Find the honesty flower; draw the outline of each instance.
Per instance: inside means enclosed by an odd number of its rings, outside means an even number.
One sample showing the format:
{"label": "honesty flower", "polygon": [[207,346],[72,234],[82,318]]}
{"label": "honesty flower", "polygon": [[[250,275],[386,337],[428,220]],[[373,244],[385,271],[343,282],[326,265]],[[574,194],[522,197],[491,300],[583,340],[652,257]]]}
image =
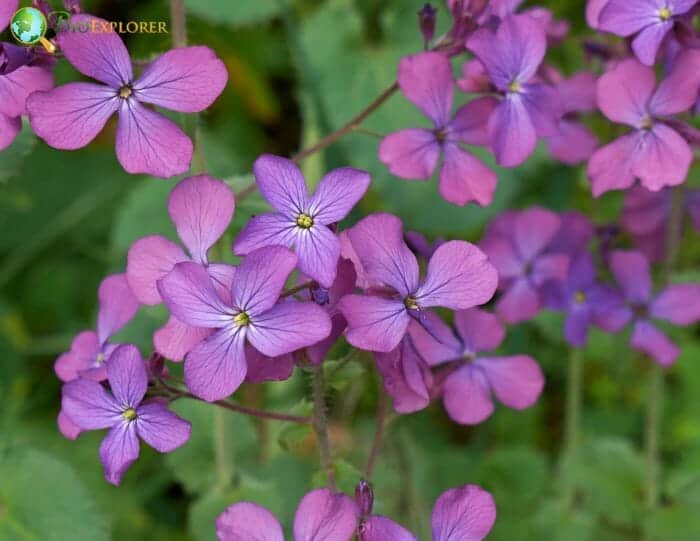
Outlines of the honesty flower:
{"label": "honesty flower", "polygon": [[491,203],[497,180],[497,175],[474,156],[461,148],[460,143],[484,146],[487,142],[485,126],[488,118],[497,103],[493,98],[487,97],[476,99],[463,106],[451,117],[455,81],[449,61],[443,54],[427,52],[403,58],[399,64],[398,84],[405,97],[420,109],[433,123],[434,129],[416,128],[403,129],[382,139],[379,148],[379,158],[389,169],[392,174],[405,179],[424,180],[432,177],[442,153],[444,157],[439,174],[439,191],[444,199],[461,206],[473,200],[484,207]]}
{"label": "honesty flower", "polygon": [[326,288],[334,282],[341,246],[330,225],[344,219],[366,192],[371,181],[369,173],[351,168],[340,168],[330,172],[322,179],[314,195],[309,197],[303,175],[297,165],[291,160],[271,155],[263,155],[257,159],[254,165],[254,177],[263,196],[277,212],[264,214],[253,217],[239,234],[234,242],[234,252],[238,255],[244,255],[258,248],[274,245],[293,247],[298,257],[299,267],[302,272]]}
{"label": "honesty flower", "polygon": [[505,336],[505,329],[496,316],[479,308],[455,312],[454,323],[458,335],[434,313],[430,315],[432,333],[427,333],[425,329],[416,325],[411,327],[410,333],[417,350],[430,366],[435,366],[445,363],[451,363],[454,370],[449,372],[442,385],[442,395],[445,408],[449,416],[455,421],[462,424],[477,424],[487,419],[494,411],[492,393],[505,405],[518,410],[530,407],[537,401],[544,386],[544,377],[537,361],[526,355],[498,356],[481,354],[499,348]]}
{"label": "honesty flower", "polygon": [[448,241],[437,248],[427,264],[426,276],[421,283],[417,259],[404,242],[401,221],[394,215],[380,213],[367,216],[347,232],[362,268],[358,275],[365,273],[375,282],[385,285],[385,291],[367,290],[365,295],[348,294],[340,300],[339,308],[348,322],[347,340],[357,348],[388,353],[399,344],[412,318],[421,322],[427,308],[439,306],[455,309],[466,309],[486,302],[493,296],[498,280],[496,271],[477,247],[465,241]]}
{"label": "honesty flower", "polygon": [[668,117],[691,108],[697,99],[700,86],[700,50],[686,50],[674,63],[673,69],[655,90],[655,75],[653,70],[632,59],[622,61],[600,78],[597,87],[597,103],[604,115],[612,121],[629,125],[633,130],[596,151],[588,162],[588,172],[594,196],[598,196],[610,190],[630,188],[638,177],[644,187],[656,192],[663,187],[681,184],[686,178],[692,159],[692,151],[686,140],[667,122]]}
{"label": "honesty flower", "polygon": [[678,19],[687,13],[697,4],[698,0],[609,0],[601,7],[600,2],[588,2],[594,4],[588,8],[591,12],[590,18],[594,19],[597,11],[597,28],[623,37],[636,36],[632,41],[632,48],[640,62],[651,67],[655,61],[659,47]]}
{"label": "honesty flower", "polygon": [[532,81],[545,55],[547,42],[545,33],[540,22],[527,15],[511,15],[504,18],[496,31],[484,28],[475,31],[467,41],[467,48],[476,55],[483,64],[493,84],[504,97],[491,114],[488,121],[488,134],[491,146],[500,165],[509,167],[519,165],[534,151],[538,137],[557,135],[559,130],[558,126],[562,111],[559,95],[553,87]]}
{"label": "honesty flower", "polygon": [[288,276],[296,266],[297,258],[290,250],[280,246],[272,246],[252,251],[236,269],[230,292],[230,299],[224,299],[216,290],[211,277],[203,266],[192,262],[179,262],[158,284],[161,296],[174,317],[191,326],[212,329],[213,333],[190,350],[185,359],[185,383],[194,394],[208,401],[214,401],[228,396],[239,387],[247,372],[245,347],[246,340],[263,355],[276,357],[313,344],[327,337],[331,330],[331,322],[326,312],[316,304],[308,302],[277,302]]}
{"label": "honesty flower", "polygon": [[117,32],[107,30],[109,22],[88,15],[78,14],[70,18],[70,26],[90,28],[87,32],[65,30],[59,33],[56,39],[65,57],[81,73],[103,84],[80,82],[66,84],[50,91],[34,93],[26,104],[33,130],[52,147],[69,150],[82,148],[94,139],[111,116],[117,112],[116,152],[118,160],[126,171],[133,174],[144,173],[166,178],[183,173],[189,169],[193,150],[192,142],[174,122],[142,105],[146,103],[185,113],[198,112],[208,108],[222,92],[227,82],[226,68],[210,48],[199,46],[170,50],[156,59],[135,80],[128,52]]}
{"label": "honesty flower", "polygon": [[563,280],[568,270],[569,256],[564,253],[548,253],[549,245],[559,231],[561,223],[560,217],[554,212],[539,207],[535,207],[519,212],[505,213],[491,223],[480,245],[498,271],[499,279],[499,288],[502,293],[496,304],[496,311],[506,322],[515,323],[526,320],[537,314],[541,307],[540,289],[549,280]]}
{"label": "honesty flower", "polygon": [[489,534],[495,522],[497,513],[495,503],[490,493],[475,485],[467,485],[447,490],[440,495],[434,504],[431,520],[433,541],[481,541]]}
{"label": "honesty flower", "polygon": [[108,339],[131,320],[139,308],[139,304],[130,289],[124,274],[116,274],[106,277],[101,283],[98,290],[99,308],[97,322],[97,332],[90,330],[79,333],[72,342],[70,350],[60,355],[53,366],[57,375],[64,383],[81,377],[97,381],[101,381],[107,378],[106,367],[113,352],[119,344],[111,344]]}
{"label": "honesty flower", "polygon": [[110,394],[100,383],[82,378],[64,384],[62,402],[62,411],[76,426],[83,430],[110,429],[100,447],[100,456],[108,483],[119,485],[124,473],[139,456],[139,438],[161,453],[170,452],[184,444],[190,438],[191,424],[172,413],[161,401],[143,401],[147,390],[148,380],[145,365],[136,347],[128,344],[119,346],[113,353],[107,368],[107,375],[111,390]]}
{"label": "honesty flower", "polygon": [[633,330],[630,342],[631,347],[647,354],[664,367],[673,363],[680,353],[679,349],[651,320],[655,319],[667,321],[675,325],[683,326],[695,323],[700,319],[700,284],[672,284],[656,295],[652,297],[652,282],[648,260],[641,253],[632,251],[612,251],[609,258],[609,264],[617,282],[621,287],[627,303],[626,319],[633,322]]}
{"label": "honesty flower", "polygon": [[[126,275],[134,295],[142,304],[153,305],[161,303],[162,299],[157,287],[158,280],[165,276],[178,262],[193,261],[206,266],[219,289],[230,290],[230,269],[227,265],[209,264],[208,252],[224,233],[229,225],[235,210],[234,196],[230,188],[223,182],[206,175],[185,178],[173,188],[168,197],[168,212],[177,232],[189,255],[180,246],[160,235],[151,235],[138,240],[129,248]],[[156,350],[165,357],[174,360],[181,360],[194,345],[208,335],[211,331],[190,326],[171,316],[165,326],[155,332],[154,343]]]}

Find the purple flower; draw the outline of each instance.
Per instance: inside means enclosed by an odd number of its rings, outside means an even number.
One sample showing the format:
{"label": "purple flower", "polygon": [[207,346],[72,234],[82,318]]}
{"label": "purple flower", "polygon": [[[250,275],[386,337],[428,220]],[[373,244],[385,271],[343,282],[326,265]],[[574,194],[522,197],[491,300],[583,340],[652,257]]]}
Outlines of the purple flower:
{"label": "purple flower", "polygon": [[498,280],[496,271],[477,247],[465,241],[449,241],[437,248],[428,263],[425,278],[421,283],[417,259],[404,242],[401,221],[393,215],[380,213],[366,217],[350,230],[348,234],[363,270],[373,282],[384,285],[384,290],[379,292],[368,290],[365,295],[347,295],[339,302],[339,308],[348,322],[347,339],[353,346],[371,351],[388,352],[396,348],[404,335],[412,318],[421,322],[428,308],[439,306],[455,309],[466,309],[486,302],[493,296]]}
{"label": "purple flower", "polygon": [[[231,272],[227,265],[209,264],[208,252],[226,230],[234,214],[235,204],[233,193],[224,182],[205,175],[185,178],[173,188],[168,197],[168,212],[180,238],[189,255],[177,244],[159,235],[153,235],[137,240],[129,249],[126,275],[134,295],[142,304],[153,305],[161,303],[162,299],[157,287],[158,280],[165,276],[178,262],[193,261],[206,266],[220,290],[230,290]],[[211,331],[190,326],[171,316],[168,322],[154,334],[155,350],[165,357],[174,360],[181,360],[191,348],[208,335]]]}
{"label": "purple flower", "polygon": [[488,137],[499,164],[508,167],[519,165],[534,151],[538,137],[552,136],[559,132],[559,120],[562,115],[559,95],[553,87],[532,81],[544,57],[546,50],[546,36],[540,22],[527,15],[512,15],[504,18],[496,32],[481,27],[467,41],[467,48],[475,54],[483,64],[493,84],[504,97],[489,117],[488,124]]}
{"label": "purple flower", "polygon": [[190,438],[191,424],[172,413],[161,401],[143,401],[147,390],[148,380],[145,365],[136,347],[127,343],[116,349],[106,369],[111,393],[95,381],[79,379],[66,383],[63,389],[62,410],[69,420],[82,430],[110,429],[100,447],[100,456],[108,483],[119,485],[124,473],[139,456],[139,438],[161,453],[170,452],[184,444]]}
{"label": "purple flower", "polygon": [[497,512],[494,500],[490,493],[475,485],[465,485],[460,487],[447,490],[436,500],[431,517],[433,541],[482,541],[490,532],[495,522]]}
{"label": "purple flower", "polygon": [[558,231],[547,246],[547,252],[552,254],[563,253],[573,256],[581,251],[586,249],[591,240],[595,237],[596,229],[588,217],[581,213],[574,211],[567,211],[560,214],[560,226]]}
{"label": "purple flower", "polygon": [[417,128],[402,129],[382,139],[379,148],[379,158],[389,169],[392,174],[405,179],[427,179],[432,177],[442,154],[444,158],[439,173],[439,191],[444,199],[460,206],[474,200],[484,207],[491,203],[497,180],[497,175],[474,156],[461,148],[460,143],[484,146],[487,142],[485,126],[488,118],[497,103],[493,98],[487,97],[476,99],[463,106],[451,117],[455,81],[449,61],[443,54],[427,52],[403,58],[399,64],[398,84],[405,97],[420,109],[433,123],[433,129]]}
{"label": "purple flower", "polygon": [[116,274],[104,278],[98,289],[99,308],[97,322],[97,332],[90,330],[79,333],[72,342],[70,350],[60,355],[56,361],[54,366],[56,374],[62,381],[67,382],[82,377],[97,381],[101,381],[107,378],[106,367],[114,350],[119,345],[109,343],[110,337],[127,324],[133,318],[140,305],[130,289],[124,274]]}
{"label": "purple flower", "polygon": [[590,253],[583,251],[572,258],[567,277],[564,281],[555,281],[547,283],[543,289],[543,299],[548,308],[567,312],[564,328],[564,337],[573,347],[582,347],[586,345],[589,325],[594,324],[606,331],[613,332],[621,330],[627,322],[627,315],[621,295],[609,286],[599,283],[596,279],[596,269]]}
{"label": "purple flower", "polygon": [[700,284],[674,284],[668,286],[656,296],[652,296],[652,283],[648,261],[642,253],[631,251],[614,251],[610,253],[609,262],[616,280],[621,287],[627,303],[627,321],[633,320],[633,330],[630,342],[631,347],[647,354],[663,366],[668,366],[676,360],[680,352],[677,346],[660,330],[652,323],[653,319],[664,320],[676,325],[682,326],[692,324],[700,320]]}
{"label": "purple flower", "polygon": [[498,271],[499,279],[499,288],[502,293],[496,304],[496,311],[506,322],[514,323],[526,320],[536,315],[542,306],[540,289],[549,280],[563,280],[568,270],[569,256],[564,253],[549,253],[548,248],[560,228],[561,220],[557,213],[538,207],[515,213],[506,213],[492,223],[480,245]]}
{"label": "purple flower", "polygon": [[244,255],[258,248],[274,245],[293,247],[298,257],[300,271],[327,288],[333,283],[341,250],[340,242],[329,225],[343,220],[368,190],[371,179],[368,173],[352,168],[341,168],[330,172],[321,181],[314,195],[309,197],[303,175],[296,164],[291,160],[271,155],[263,155],[257,159],[254,165],[254,173],[257,184],[263,196],[277,212],[264,214],[253,217],[239,234],[234,242],[234,252],[238,255]]}
{"label": "purple flower", "polygon": [[597,103],[604,115],[612,121],[629,125],[633,130],[596,151],[588,162],[588,175],[591,180],[593,193],[596,197],[610,190],[630,188],[637,177],[645,187],[655,192],[663,187],[677,185],[685,181],[692,158],[692,151],[685,139],[666,122],[667,117],[691,108],[697,98],[700,85],[700,50],[688,50],[679,57],[667,78],[663,80],[655,90],[655,76],[653,70],[634,59],[623,60],[599,79],[597,89]]}
{"label": "purple flower", "polygon": [[90,29],[86,32],[67,30],[60,32],[56,39],[65,57],[81,73],[102,84],[78,82],[60,86],[51,91],[34,93],[26,104],[33,130],[52,147],[69,150],[82,148],[93,140],[113,114],[117,112],[116,152],[118,160],[126,171],[133,174],[144,173],[166,178],[183,173],[189,169],[193,150],[192,142],[178,126],[164,116],[144,106],[144,102],[184,113],[199,112],[210,106],[223,90],[227,81],[226,67],[209,48],[199,46],[171,50],[160,56],[147,67],[138,79],[134,78],[130,57],[117,32],[107,30],[109,22],[88,15],[78,14],[71,17],[70,26]]}
{"label": "purple flower", "polygon": [[596,1],[590,9],[592,18],[597,10],[598,29],[616,34],[625,37],[636,35],[632,42],[632,48],[640,62],[648,66],[653,65],[662,42],[680,16],[686,14],[696,5],[698,0],[608,0],[603,7]]}
{"label": "purple flower", "polygon": [[[294,517],[293,536],[294,541],[349,541],[357,531],[358,509],[354,501],[345,494],[331,492],[327,487],[308,492],[300,502]],[[271,512],[258,504],[247,502],[241,502],[229,506],[216,520],[217,537],[221,541],[247,541],[251,540],[272,541],[285,541],[281,525]]]}
{"label": "purple flower", "polygon": [[518,410],[528,408],[536,402],[544,386],[544,377],[539,366],[535,360],[525,355],[502,356],[480,355],[499,347],[505,336],[505,329],[496,316],[483,310],[472,309],[455,312],[454,322],[458,336],[438,317],[431,313],[431,335],[418,325],[411,327],[411,336],[416,348],[424,359],[432,366],[450,362],[452,366],[442,385],[442,395],[445,408],[450,418],[461,424],[478,424],[490,417],[494,410],[492,394],[505,405]]}
{"label": "purple flower", "polygon": [[297,258],[290,250],[280,246],[272,246],[252,251],[236,269],[230,292],[230,299],[224,299],[217,291],[207,270],[201,265],[193,262],[179,262],[158,284],[159,291],[171,314],[183,323],[195,327],[214,329],[213,333],[190,350],[185,359],[185,380],[188,387],[194,394],[208,401],[218,400],[232,394],[243,381],[247,372],[245,345],[247,340],[256,350],[269,357],[276,357],[313,344],[327,337],[331,330],[331,322],[325,310],[311,302],[277,302],[288,276],[296,266]]}

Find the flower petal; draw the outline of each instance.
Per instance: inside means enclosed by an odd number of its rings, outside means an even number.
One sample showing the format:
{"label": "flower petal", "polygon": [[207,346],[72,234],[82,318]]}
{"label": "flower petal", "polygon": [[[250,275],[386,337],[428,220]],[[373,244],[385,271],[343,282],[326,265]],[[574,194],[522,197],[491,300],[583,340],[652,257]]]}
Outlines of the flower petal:
{"label": "flower petal", "polygon": [[368,172],[348,167],[332,170],[323,177],[310,201],[309,211],[313,218],[315,223],[326,225],[340,221],[346,217],[364,195],[369,187],[371,178]]}
{"label": "flower petal", "polygon": [[112,484],[118,486],[121,482],[123,474],[139,456],[139,442],[136,433],[136,426],[134,422],[128,422],[124,421],[112,427],[102,442],[99,451],[101,461],[104,468],[104,474],[107,481]]}
{"label": "flower petal", "polygon": [[452,105],[454,90],[454,79],[451,66],[446,56],[433,52],[425,52],[405,57],[400,62],[398,72],[398,83],[403,94],[423,112],[426,116],[432,120],[436,127],[444,127],[449,119]]}
{"label": "flower petal", "polygon": [[488,122],[491,115],[498,105],[499,101],[492,97],[487,96],[475,99],[462,106],[455,114],[448,127],[448,140],[457,140],[472,145],[487,145],[489,141],[488,132]]}
{"label": "flower petal", "polygon": [[693,158],[692,150],[685,139],[677,132],[670,127],[662,123],[658,123],[649,131],[644,133],[637,151],[637,155],[633,165],[633,171],[640,179],[644,187],[656,191],[666,186],[672,186],[680,184],[685,181]]}
{"label": "flower petal", "polygon": [[84,147],[94,139],[103,128],[108,119],[118,110],[120,103],[115,91],[106,86],[89,83],[78,82],[64,85],[49,91],[34,92],[27,100],[26,105],[31,125],[34,132],[53,148],[72,150]]}
{"label": "flower petal", "polygon": [[14,13],[18,10],[19,6],[19,0],[5,0],[0,5],[0,32],[6,29]]}
{"label": "flower petal", "polygon": [[537,136],[543,137],[555,135],[559,134],[559,122],[563,114],[563,107],[559,92],[550,86],[542,84],[529,84],[524,87],[525,90],[521,94],[523,102],[532,123],[535,129]]}
{"label": "flower petal", "polygon": [[157,105],[171,110],[188,113],[199,112],[210,106],[224,90],[228,77],[226,66],[209,47],[194,46],[171,50],[158,57],[147,67],[133,86],[134,96],[140,101]]}
{"label": "flower petal", "polygon": [[496,302],[496,312],[506,322],[512,324],[527,320],[531,318],[538,313],[541,307],[540,300],[537,292],[525,278],[515,280]]}
{"label": "flower petal", "polygon": [[500,402],[509,407],[516,409],[524,409],[533,405],[539,397],[544,387],[544,376],[537,362],[529,356],[523,355],[513,355],[515,356],[480,358],[475,362],[484,372],[493,392]]}
{"label": "flower petal", "polygon": [[697,322],[700,318],[700,284],[675,284],[667,287],[650,303],[650,313],[652,317],[666,320],[676,325],[689,325]]}
{"label": "flower petal", "polygon": [[314,303],[290,301],[278,304],[263,313],[252,317],[248,330],[248,340],[259,351],[268,356],[276,357],[316,343],[328,336],[331,330],[330,318],[324,309]]}
{"label": "flower petal", "polygon": [[275,245],[291,247],[294,243],[300,230],[295,221],[280,213],[268,213],[254,216],[250,219],[236,237],[233,248],[236,255],[245,255],[252,251],[263,247]]}
{"label": "flower petal", "polygon": [[268,154],[264,154],[255,161],[253,170],[257,185],[261,193],[271,206],[288,217],[295,219],[308,207],[308,193],[304,177],[298,166],[292,160]]}
{"label": "flower petal", "polygon": [[505,328],[498,318],[493,314],[481,309],[474,308],[466,310],[458,311],[454,313],[454,324],[466,350],[472,353],[477,353],[494,350],[500,346],[505,336]]}
{"label": "flower petal", "polygon": [[57,375],[62,381],[67,382],[78,378],[81,372],[92,367],[100,350],[100,344],[96,333],[92,331],[83,331],[77,335],[72,341],[70,351],[61,354],[56,361],[54,368]]}
{"label": "flower petal", "polygon": [[649,105],[650,112],[655,115],[662,116],[676,114],[688,110],[696,103],[700,84],[700,50],[694,49],[687,49],[678,55],[674,61],[671,71],[668,75],[659,85],[656,91],[651,98]]}
{"label": "flower petal", "polygon": [[416,537],[410,532],[400,525],[389,518],[379,515],[372,515],[359,526],[359,541],[416,541]]}
{"label": "flower petal", "polygon": [[96,430],[110,427],[121,421],[121,409],[119,404],[105,389],[100,383],[85,379],[76,379],[63,385],[61,410],[76,426],[83,430]]}
{"label": "flower petal", "polygon": [[591,311],[589,307],[585,306],[581,307],[577,306],[573,306],[566,315],[564,326],[564,337],[568,343],[575,347],[585,347],[588,337],[588,330],[591,323]]}
{"label": "flower petal", "polygon": [[650,300],[652,285],[649,263],[645,256],[638,252],[617,250],[611,252],[608,257],[608,261],[615,279],[622,289],[627,300],[633,303],[644,304]]}
{"label": "flower petal", "polygon": [[171,411],[164,404],[153,401],[141,405],[137,410],[136,429],[138,436],[153,448],[162,453],[170,452],[181,446],[189,440],[191,433],[191,424]]}
{"label": "flower petal", "polygon": [[535,129],[522,98],[518,95],[510,95],[501,102],[489,119],[488,130],[492,148],[499,164],[505,167],[512,167],[520,164],[526,160],[534,150],[537,140]]}
{"label": "flower petal", "polygon": [[167,178],[184,173],[189,169],[194,147],[188,136],[173,122],[164,116],[145,107],[134,99],[123,100],[119,112],[119,119],[116,135],[116,151],[119,162],[129,174],[148,174],[163,178]]}
{"label": "flower petal", "polygon": [[[56,39],[62,52],[70,63],[82,74],[97,80],[115,89],[119,88],[132,82],[133,76],[131,61],[127,50],[119,34],[112,29],[109,22],[102,19],[85,14],[76,14],[70,18],[69,23],[72,28],[59,33]],[[73,28],[87,28],[89,31],[73,31]],[[104,31],[104,25],[110,30]]]}
{"label": "flower petal", "polygon": [[201,398],[210,402],[225,398],[237,390],[245,378],[247,369],[244,348],[245,332],[240,330],[244,327],[221,329],[199,343],[190,351],[185,359],[184,375],[186,384],[192,393]]}
{"label": "flower petal", "polygon": [[679,348],[661,331],[650,322],[645,320],[642,320],[635,323],[630,341],[630,346],[634,349],[644,352],[662,366],[667,367],[674,363],[680,354]]}
{"label": "flower petal", "polygon": [[410,318],[402,301],[370,296],[354,295],[346,295],[339,303],[338,307],[345,317],[348,323],[346,338],[350,344],[361,349],[383,352],[389,352],[397,346],[406,332]]}
{"label": "flower petal", "polygon": [[492,400],[488,382],[483,372],[474,365],[469,364],[463,366],[448,376],[444,383],[443,390],[443,400],[445,408],[450,418],[459,424],[470,425],[478,424],[490,417],[494,410],[494,405]]}
{"label": "flower petal", "polygon": [[587,174],[591,182],[593,195],[597,197],[606,192],[612,190],[629,188],[634,184],[635,176],[633,169],[636,153],[640,140],[640,133],[633,132],[616,139],[594,152],[587,165]]}
{"label": "flower petal", "polygon": [[599,13],[599,29],[604,31],[611,32],[624,37],[629,36],[639,31],[648,25],[660,22],[660,19],[656,13],[661,6],[657,1],[630,2],[626,0],[609,0]]}
{"label": "flower petal", "polygon": [[397,347],[389,352],[376,352],[374,355],[383,384],[386,390],[392,398],[394,411],[403,414],[412,413],[423,409],[430,404],[430,388],[433,382],[432,375],[429,367],[413,346],[411,338],[404,338]]}
{"label": "flower petal", "polygon": [[26,101],[29,95],[36,91],[49,91],[53,86],[53,79],[51,71],[40,67],[23,66],[5,75],[0,75],[0,113],[10,117],[16,117],[25,113],[26,109]]}
{"label": "flower petal", "polygon": [[301,272],[318,282],[323,287],[330,287],[335,279],[341,250],[340,242],[336,236],[326,225],[313,225],[310,229],[299,231],[296,238],[296,252],[298,256],[298,265]]}
{"label": "flower petal", "polygon": [[153,341],[155,349],[159,354],[168,359],[174,361],[181,361],[191,349],[212,333],[212,329],[196,327],[183,323],[175,317],[171,315],[165,325],[154,332]]}
{"label": "flower petal", "polygon": [[64,437],[71,440],[76,440],[82,431],[83,430],[79,427],[61,410],[57,417],[57,423],[59,430]]}
{"label": "flower petal", "polygon": [[600,77],[597,84],[597,102],[598,106],[605,116],[614,122],[626,124],[636,128],[640,127],[640,123],[647,113],[647,105],[656,84],[654,73],[652,69],[643,65],[635,59],[628,59],[620,62],[613,68]]}
{"label": "flower petal", "polygon": [[107,365],[107,374],[112,392],[118,404],[124,407],[135,408],[143,399],[147,390],[148,382],[148,377],[145,364],[138,349],[134,345],[126,344],[119,347],[113,352]]}
{"label": "flower petal", "polygon": [[107,277],[102,281],[98,289],[99,307],[97,326],[98,341],[100,345],[130,321],[139,309],[138,301],[131,291],[125,274],[115,274]]}
{"label": "flower petal", "polygon": [[[413,345],[422,358],[431,366],[435,366],[440,364],[460,357],[463,353],[463,345],[457,338],[450,327],[436,314],[432,312],[426,312],[424,325],[414,321],[409,326],[409,332]],[[429,333],[427,329],[431,329]]]}
{"label": "flower petal", "polygon": [[498,283],[498,273],[484,253],[473,244],[463,241],[448,241],[436,249],[428,264],[426,279],[419,289],[415,292],[415,298],[422,307],[441,306],[456,310],[465,309],[488,302],[494,294]]}
{"label": "flower petal", "polygon": [[595,135],[584,125],[578,122],[565,120],[559,123],[559,133],[547,138],[547,142],[550,154],[557,160],[565,164],[574,165],[582,162],[588,159],[596,149],[598,141]]}
{"label": "flower petal", "polygon": [[284,541],[284,534],[281,526],[272,513],[265,508],[256,504],[248,502],[241,502],[230,506],[216,519],[216,531],[219,541]]}
{"label": "flower petal", "polygon": [[11,145],[22,128],[21,117],[12,118],[0,113],[0,151],[1,151],[7,148]]}
{"label": "flower petal", "polygon": [[294,541],[349,541],[355,532],[357,525],[358,513],[357,506],[349,497],[341,493],[333,493],[327,488],[313,490],[306,494],[300,502],[294,517]]}
{"label": "flower petal", "polygon": [[171,241],[159,235],[152,235],[140,239],[133,243],[128,252],[126,274],[129,285],[135,297],[143,304],[152,305],[161,303],[162,299],[156,283],[174,268],[175,264],[189,260],[181,248]]}
{"label": "flower petal", "polygon": [[672,29],[674,25],[674,20],[669,20],[649,25],[642,29],[632,42],[632,48],[637,58],[645,65],[650,67],[654,65],[658,51],[665,37]]}
{"label": "flower petal", "polygon": [[427,179],[431,177],[437,165],[440,155],[440,146],[434,133],[429,130],[418,128],[408,128],[393,133],[383,138],[379,145],[378,156],[380,161],[386,165],[392,174],[401,178],[416,180]]}
{"label": "flower petal", "polygon": [[440,170],[439,183],[439,192],[445,200],[454,204],[462,206],[469,202],[475,201],[482,206],[489,206],[492,200],[498,180],[496,173],[489,168],[473,155],[463,150],[455,144],[447,143],[444,148],[445,158]]}
{"label": "flower petal", "polygon": [[294,359],[293,355],[289,354],[273,357],[267,356],[261,353],[251,346],[246,344],[245,352],[247,367],[247,371],[245,381],[251,383],[261,383],[269,381],[280,381],[287,380],[292,374],[294,367]]}
{"label": "flower petal", "polygon": [[476,485],[464,485],[464,486],[446,491],[436,500],[431,519],[432,525],[433,541],[482,541],[488,534],[494,525],[496,517],[496,507],[492,495]]}

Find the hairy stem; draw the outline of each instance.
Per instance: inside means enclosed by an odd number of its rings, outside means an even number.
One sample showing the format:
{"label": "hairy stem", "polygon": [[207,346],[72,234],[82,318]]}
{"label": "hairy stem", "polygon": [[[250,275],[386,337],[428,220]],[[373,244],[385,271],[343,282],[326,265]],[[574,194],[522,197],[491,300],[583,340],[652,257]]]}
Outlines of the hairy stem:
{"label": "hairy stem", "polygon": [[364,474],[365,479],[370,480],[374,466],[380,450],[385,426],[387,401],[386,394],[380,382],[380,386],[378,402],[376,418],[376,427],[371,449],[366,466]]}
{"label": "hairy stem", "polygon": [[328,485],[331,490],[335,491],[336,487],[328,431],[328,424],[325,397],[325,389],[322,364],[314,367],[312,382],[312,391],[314,408],[313,413],[312,424],[318,439],[321,462],[323,468],[326,474]]}
{"label": "hairy stem", "polygon": [[170,0],[170,9],[171,27],[172,41],[175,48],[185,47],[187,44],[186,19],[184,0]]}

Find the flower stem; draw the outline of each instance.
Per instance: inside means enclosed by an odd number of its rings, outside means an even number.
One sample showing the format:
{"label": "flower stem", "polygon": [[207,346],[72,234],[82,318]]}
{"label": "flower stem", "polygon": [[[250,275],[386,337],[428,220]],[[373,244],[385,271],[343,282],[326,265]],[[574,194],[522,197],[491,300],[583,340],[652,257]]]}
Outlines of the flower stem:
{"label": "flower stem", "polygon": [[[569,356],[567,373],[566,406],[564,423],[563,468],[572,467],[577,463],[579,456],[580,432],[580,422],[583,399],[583,366],[584,356],[582,348],[571,348]],[[565,493],[569,508],[573,507],[576,495],[576,485],[570,482],[567,477],[563,475],[565,482]]]}
{"label": "flower stem", "polygon": [[336,487],[328,431],[328,424],[325,397],[325,389],[323,375],[323,368],[322,363],[313,368],[312,387],[313,402],[314,406],[313,411],[312,424],[318,438],[321,463],[327,477],[328,485],[331,490],[335,491]]}
{"label": "flower stem", "polygon": [[385,427],[387,399],[383,388],[380,383],[379,395],[376,418],[376,424],[375,433],[371,449],[366,466],[364,474],[364,478],[368,480],[371,478],[372,472],[381,447],[384,429]]}
{"label": "flower stem", "polygon": [[224,409],[217,408],[214,412],[214,435],[213,433],[218,487],[223,488],[227,487],[233,476],[227,445],[228,436],[226,423],[227,419],[224,414]]}
{"label": "flower stem", "polygon": [[175,48],[185,47],[187,44],[186,19],[184,0],[170,0],[170,9],[171,27],[172,41]]}

